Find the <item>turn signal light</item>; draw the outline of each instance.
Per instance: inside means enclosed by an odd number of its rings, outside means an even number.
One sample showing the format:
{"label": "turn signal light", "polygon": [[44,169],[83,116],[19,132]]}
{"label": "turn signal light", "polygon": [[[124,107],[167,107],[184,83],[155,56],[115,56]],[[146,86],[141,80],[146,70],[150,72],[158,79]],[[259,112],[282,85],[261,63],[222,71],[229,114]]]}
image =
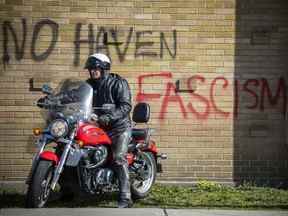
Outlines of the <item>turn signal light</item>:
{"label": "turn signal light", "polygon": [[83,141],[79,140],[77,140],[76,143],[81,147],[83,147],[84,143]]}
{"label": "turn signal light", "polygon": [[41,128],[33,128],[33,134],[36,136],[40,136],[38,135],[42,134],[42,132]]}

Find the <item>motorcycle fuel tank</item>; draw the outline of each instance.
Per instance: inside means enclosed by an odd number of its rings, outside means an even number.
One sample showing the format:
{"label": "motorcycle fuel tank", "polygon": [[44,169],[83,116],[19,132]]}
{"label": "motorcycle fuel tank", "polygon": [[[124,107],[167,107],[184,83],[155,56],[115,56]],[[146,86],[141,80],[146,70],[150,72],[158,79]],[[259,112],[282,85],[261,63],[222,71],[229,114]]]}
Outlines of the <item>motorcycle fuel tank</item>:
{"label": "motorcycle fuel tank", "polygon": [[83,145],[92,145],[106,144],[111,145],[112,141],[111,140],[105,132],[100,128],[95,125],[87,123],[80,123],[77,133],[76,138],[77,140],[81,140],[83,143]]}

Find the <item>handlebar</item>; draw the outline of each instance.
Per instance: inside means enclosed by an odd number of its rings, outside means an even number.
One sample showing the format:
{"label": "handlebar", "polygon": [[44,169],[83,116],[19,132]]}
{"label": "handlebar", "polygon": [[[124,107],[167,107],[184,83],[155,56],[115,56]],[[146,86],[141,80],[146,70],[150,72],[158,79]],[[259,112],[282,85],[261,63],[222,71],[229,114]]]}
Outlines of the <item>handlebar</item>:
{"label": "handlebar", "polygon": [[60,108],[61,108],[65,105],[60,104],[59,101],[55,100],[54,100],[50,97],[44,96],[46,97],[40,98],[37,102],[37,106],[41,108],[47,109]]}

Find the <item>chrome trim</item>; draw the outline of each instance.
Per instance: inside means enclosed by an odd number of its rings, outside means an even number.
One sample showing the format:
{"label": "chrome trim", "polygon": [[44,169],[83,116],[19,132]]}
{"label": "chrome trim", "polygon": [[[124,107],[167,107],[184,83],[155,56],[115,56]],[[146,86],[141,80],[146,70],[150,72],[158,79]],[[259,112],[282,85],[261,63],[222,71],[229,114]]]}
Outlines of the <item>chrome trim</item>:
{"label": "chrome trim", "polygon": [[59,179],[61,173],[62,173],[64,165],[67,159],[68,155],[73,143],[74,138],[76,134],[77,127],[75,127],[72,133],[71,132],[69,143],[67,143],[62,154],[59,162],[55,170],[52,182],[51,181],[51,186],[50,186],[52,190],[54,190]]}

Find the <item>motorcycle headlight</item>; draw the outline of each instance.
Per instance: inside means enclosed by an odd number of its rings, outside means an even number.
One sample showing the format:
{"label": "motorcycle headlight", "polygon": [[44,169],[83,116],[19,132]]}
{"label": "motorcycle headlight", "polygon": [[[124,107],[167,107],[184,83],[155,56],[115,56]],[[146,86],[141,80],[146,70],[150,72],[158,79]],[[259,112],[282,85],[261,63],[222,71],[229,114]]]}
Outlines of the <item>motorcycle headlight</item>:
{"label": "motorcycle headlight", "polygon": [[54,120],[51,124],[50,127],[50,131],[51,135],[58,138],[59,137],[63,137],[67,135],[68,131],[68,126],[67,122],[61,119],[56,119],[58,120]]}

